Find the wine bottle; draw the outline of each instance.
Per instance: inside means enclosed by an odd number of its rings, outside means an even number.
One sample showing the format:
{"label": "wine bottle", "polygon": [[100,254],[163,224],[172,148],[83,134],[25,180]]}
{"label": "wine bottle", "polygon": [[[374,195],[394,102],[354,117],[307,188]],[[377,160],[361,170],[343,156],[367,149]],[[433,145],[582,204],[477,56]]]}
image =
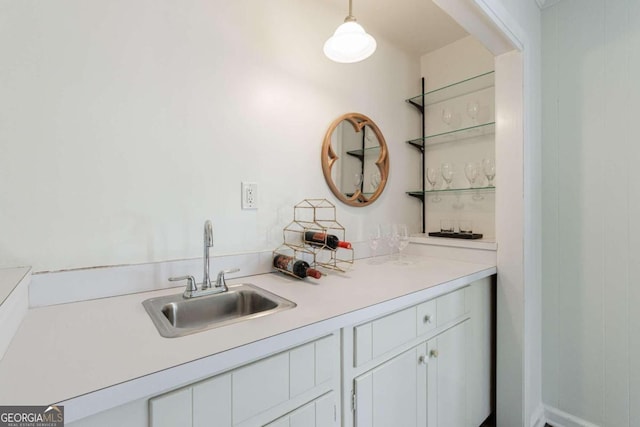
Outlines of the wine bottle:
{"label": "wine bottle", "polygon": [[273,260],[273,265],[275,269],[286,271],[300,278],[304,278],[308,276],[317,279],[321,277],[320,271],[309,267],[311,266],[305,261],[296,259],[292,257],[280,254],[277,254]]}
{"label": "wine bottle", "polygon": [[317,246],[325,246],[333,250],[337,249],[339,247],[349,249],[352,247],[351,243],[339,240],[337,236],[320,232],[314,231],[306,231],[304,237],[305,242]]}

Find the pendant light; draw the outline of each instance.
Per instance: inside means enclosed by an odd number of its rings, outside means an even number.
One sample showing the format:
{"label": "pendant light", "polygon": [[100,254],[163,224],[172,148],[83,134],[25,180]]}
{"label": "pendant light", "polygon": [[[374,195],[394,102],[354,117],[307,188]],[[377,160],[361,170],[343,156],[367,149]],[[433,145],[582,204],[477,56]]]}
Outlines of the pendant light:
{"label": "pendant light", "polygon": [[339,26],[331,37],[324,44],[324,52],[327,57],[335,62],[346,63],[353,63],[361,61],[367,58],[375,52],[377,45],[375,39],[365,31],[363,27],[357,23],[355,18],[352,13],[352,0],[349,0],[349,15],[345,18],[344,23]]}

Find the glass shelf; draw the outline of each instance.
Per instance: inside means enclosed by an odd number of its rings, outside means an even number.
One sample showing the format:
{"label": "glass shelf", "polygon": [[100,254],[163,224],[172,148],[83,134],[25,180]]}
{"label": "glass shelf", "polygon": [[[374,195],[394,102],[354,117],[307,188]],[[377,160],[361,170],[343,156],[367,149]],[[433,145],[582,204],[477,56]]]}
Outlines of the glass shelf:
{"label": "glass shelf", "polygon": [[470,127],[459,129],[437,134],[425,136],[424,138],[417,138],[406,142],[421,149],[422,149],[427,145],[432,145],[449,142],[456,141],[479,136],[494,134],[495,132],[495,122],[490,122]]}
{"label": "glass shelf", "polygon": [[364,149],[351,150],[346,152],[347,154],[358,158],[362,160],[365,156],[365,155],[377,152],[379,152],[380,148],[380,146],[376,146],[372,147],[368,147]]}
{"label": "glass shelf", "polygon": [[470,93],[494,86],[495,75],[494,70],[441,88],[433,90],[406,100],[409,103],[422,109],[424,106],[434,104]]}
{"label": "glass shelf", "polygon": [[459,188],[443,189],[410,191],[405,193],[411,196],[420,198],[424,198],[425,195],[439,193],[461,193],[484,192],[491,192],[495,191],[495,187],[476,187],[472,188]]}

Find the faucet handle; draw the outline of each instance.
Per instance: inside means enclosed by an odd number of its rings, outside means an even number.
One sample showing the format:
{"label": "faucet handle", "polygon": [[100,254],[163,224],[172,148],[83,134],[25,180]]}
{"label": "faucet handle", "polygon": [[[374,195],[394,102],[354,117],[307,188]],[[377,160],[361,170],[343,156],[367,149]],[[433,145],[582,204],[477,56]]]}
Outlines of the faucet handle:
{"label": "faucet handle", "polygon": [[218,274],[215,286],[217,287],[221,287],[225,290],[227,290],[226,282],[225,278],[225,274],[229,274],[234,273],[240,271],[240,269],[238,268],[233,268],[235,269],[223,270],[218,273]]}
{"label": "faucet handle", "polygon": [[197,291],[197,289],[196,282],[194,277],[190,275],[185,275],[187,276],[171,277],[170,276],[169,281],[178,281],[187,280],[187,286],[185,292],[185,293],[189,292],[188,293]]}

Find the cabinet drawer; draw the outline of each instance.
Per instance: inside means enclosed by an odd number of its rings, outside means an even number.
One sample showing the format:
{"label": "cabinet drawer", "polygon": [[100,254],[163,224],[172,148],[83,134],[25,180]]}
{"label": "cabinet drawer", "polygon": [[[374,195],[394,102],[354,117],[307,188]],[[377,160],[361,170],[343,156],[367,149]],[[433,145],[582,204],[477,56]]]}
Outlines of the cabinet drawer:
{"label": "cabinet drawer", "polygon": [[149,413],[150,417],[149,422],[150,426],[155,427],[171,427],[181,425],[192,425],[192,392],[191,388],[185,388],[150,399],[149,404]]}
{"label": "cabinet drawer", "polygon": [[417,335],[421,335],[426,333],[436,328],[437,322],[437,316],[436,318],[437,311],[436,309],[437,305],[436,300],[431,300],[426,302],[419,304],[416,309],[416,323]]}
{"label": "cabinet drawer", "polygon": [[354,328],[355,365],[358,366],[375,358],[411,340],[416,337],[416,306],[400,311]]}
{"label": "cabinet drawer", "polygon": [[371,361],[400,346],[409,342],[419,336],[426,334],[459,318],[467,312],[465,303],[466,287],[450,293],[366,323],[353,328],[354,352],[354,366],[357,367]]}
{"label": "cabinet drawer", "polygon": [[465,288],[462,288],[448,294],[441,296],[436,299],[436,311],[437,315],[435,325],[438,327],[442,326],[455,319],[464,315],[466,311],[465,298]]}

